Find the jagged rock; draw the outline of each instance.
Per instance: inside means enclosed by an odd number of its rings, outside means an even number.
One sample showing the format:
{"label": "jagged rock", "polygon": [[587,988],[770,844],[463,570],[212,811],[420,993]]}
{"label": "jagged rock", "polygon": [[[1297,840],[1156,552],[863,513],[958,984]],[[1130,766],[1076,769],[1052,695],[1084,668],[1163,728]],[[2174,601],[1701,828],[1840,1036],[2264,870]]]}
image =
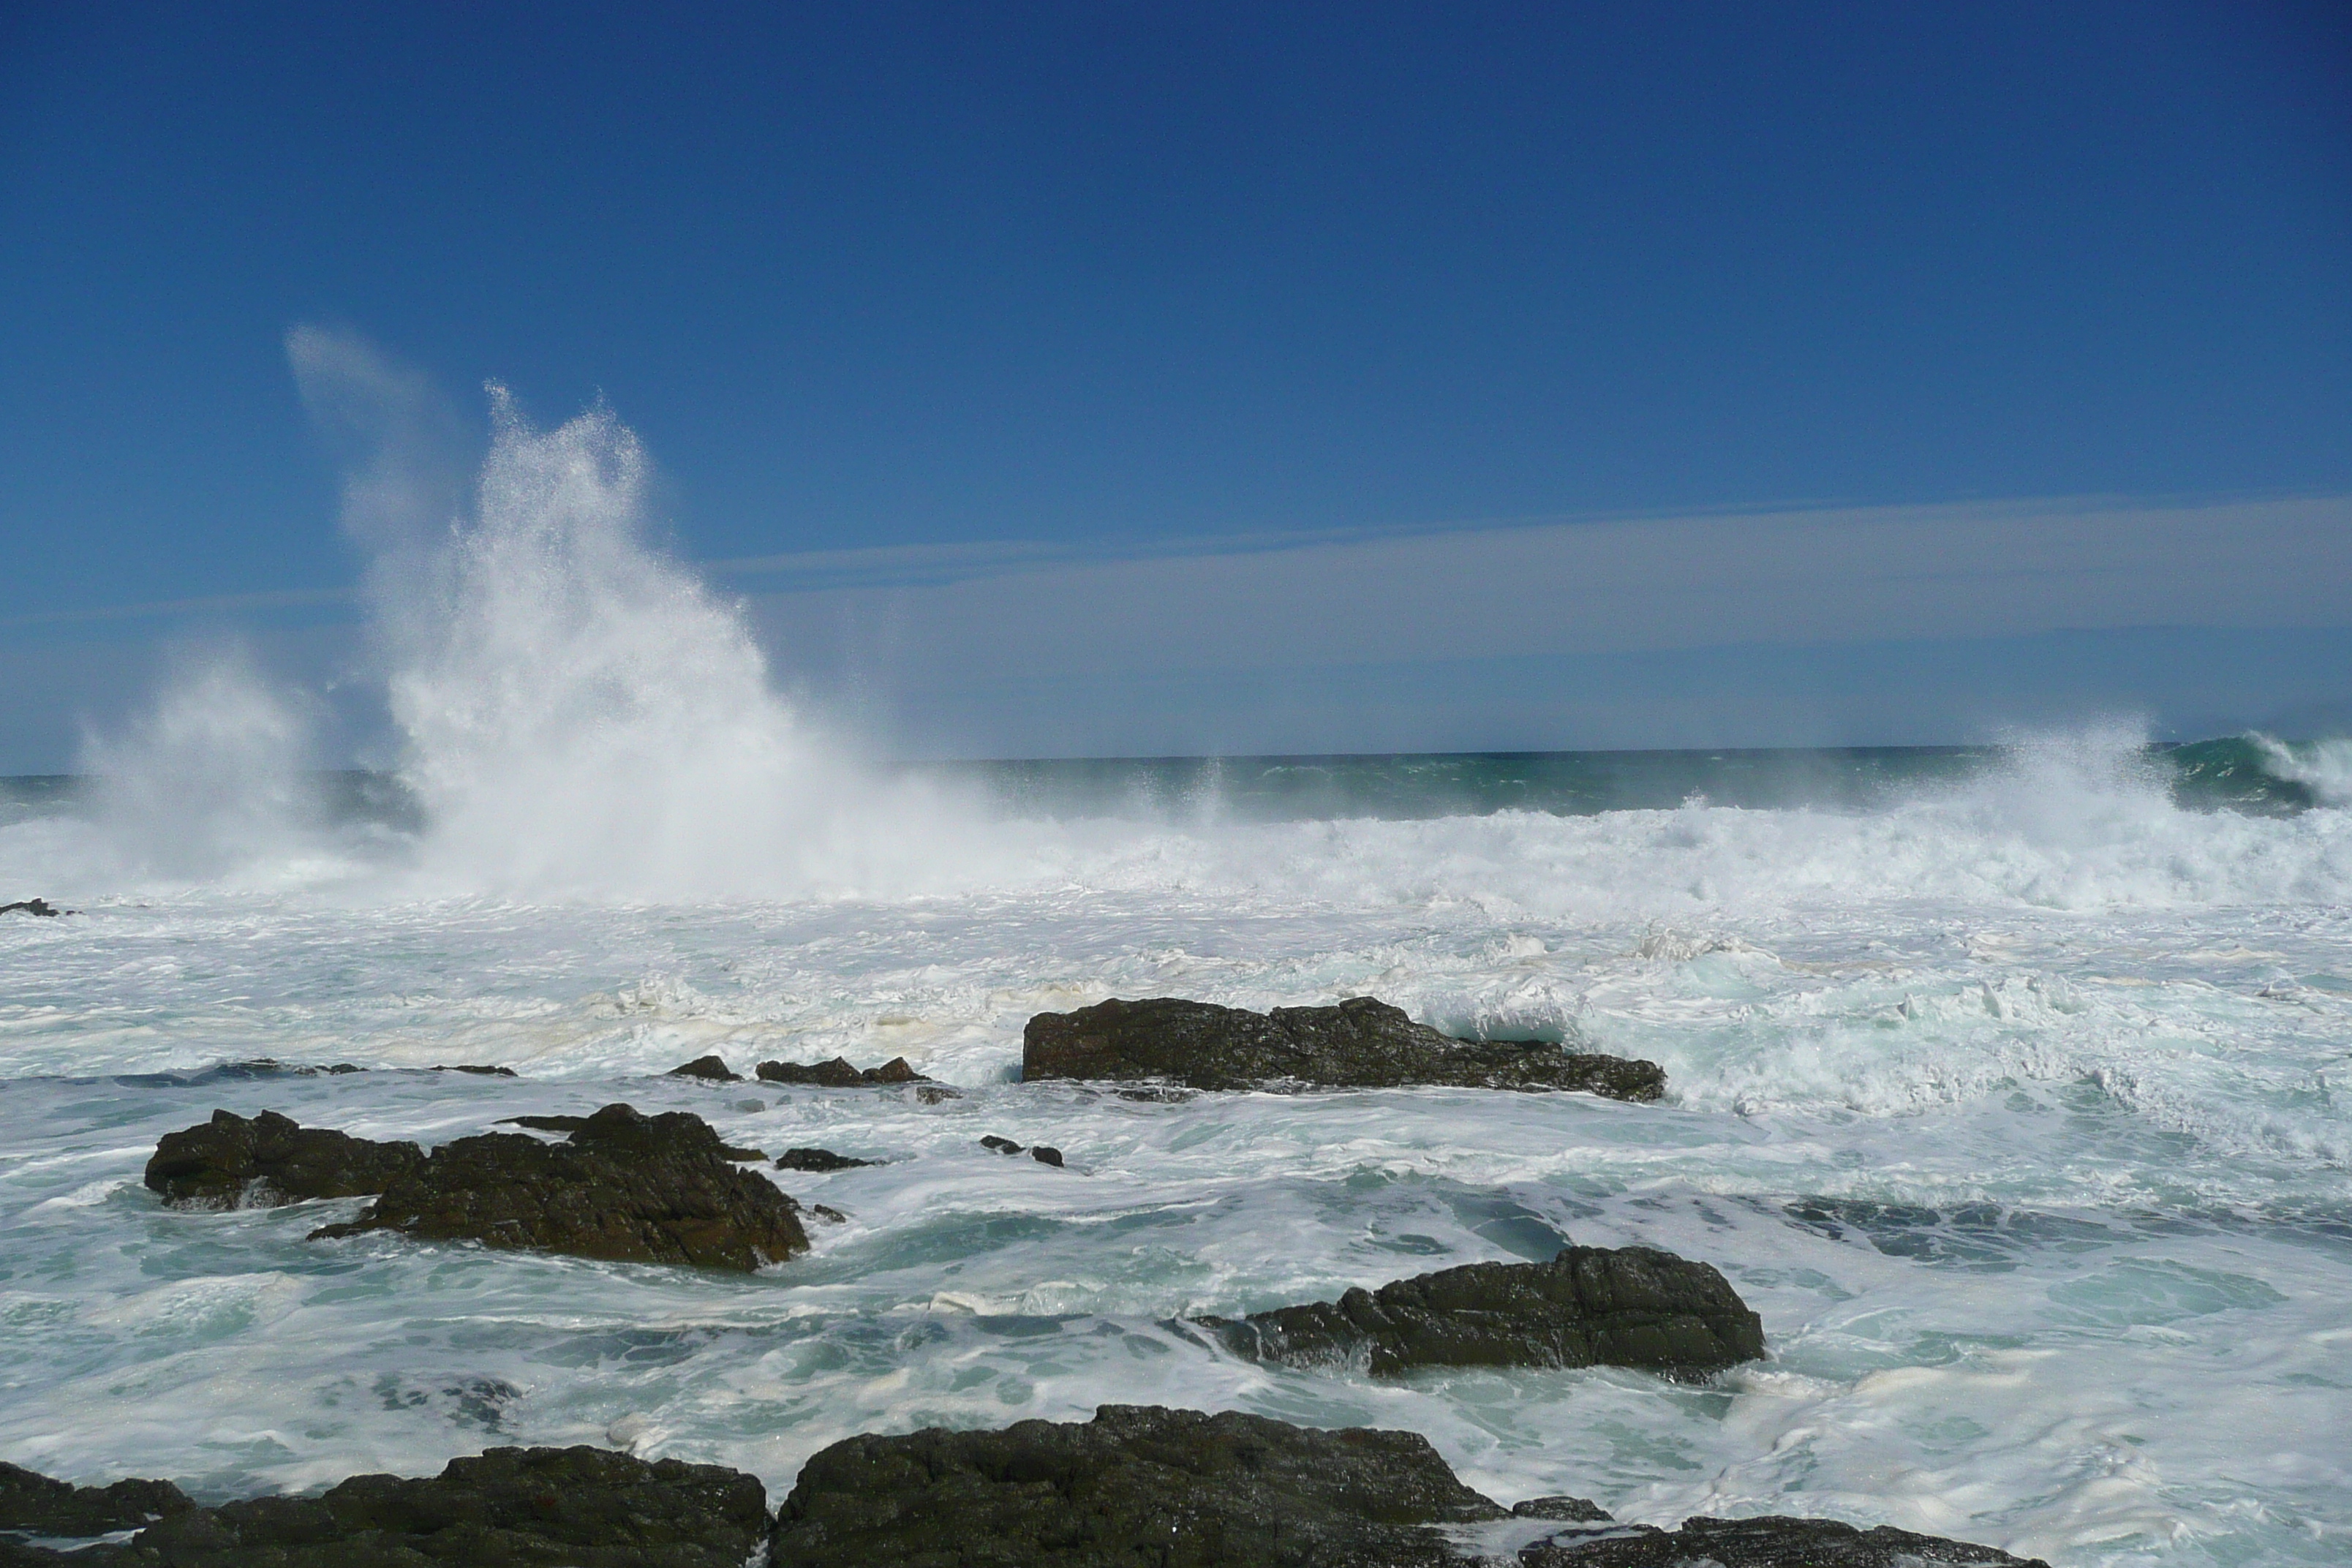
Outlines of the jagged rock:
{"label": "jagged rock", "polygon": [[1024,1146],[1014,1141],[995,1135],[985,1135],[980,1141],[982,1146],[995,1152],[1005,1155],[1012,1155],[1021,1153]]}
{"label": "jagged rock", "polygon": [[513,1078],[518,1076],[513,1069],[501,1066],[465,1064],[436,1066],[430,1070],[437,1072],[454,1072],[471,1075]]}
{"label": "jagged rock", "polygon": [[437,1478],[411,1479],[379,1474],[353,1477],[316,1498],[270,1497],[175,1513],[146,1528],[127,1546],[100,1545],[66,1554],[22,1547],[15,1562],[93,1568],[435,1568],[438,1565],[565,1565],[569,1568],[742,1568],[768,1527],[764,1489],[756,1479],[724,1468],[665,1459],[649,1462],[607,1449],[503,1448],[452,1461]]}
{"label": "jagged rock", "polygon": [[1236,1320],[1198,1319],[1242,1354],[1293,1364],[1360,1364],[1378,1376],[1428,1366],[1628,1366],[1692,1379],[1764,1354],[1760,1321],[1715,1268],[1646,1247],[1612,1249],[1570,1247],[1545,1264],[1478,1263],[1415,1277],[1372,1290],[1349,1289],[1339,1300],[1277,1309]]}
{"label": "jagged rock", "polygon": [[850,1088],[932,1082],[928,1078],[916,1072],[902,1056],[875,1068],[858,1069],[838,1056],[826,1062],[807,1065],[768,1060],[756,1065],[755,1073],[760,1080],[793,1085],[835,1088]]}
{"label": "jagged rock", "polygon": [[1502,1509],[1462,1484],[1424,1438],[1414,1433],[1362,1429],[1318,1431],[1253,1415],[1105,1405],[1087,1424],[1024,1421],[993,1433],[929,1429],[900,1436],[856,1436],[822,1450],[807,1462],[776,1521],[770,1561],[800,1568],[868,1568],[880,1563],[990,1564],[990,1568],[1300,1568],[1359,1564],[1402,1568],[1456,1563],[1443,1527],[1505,1518]]}
{"label": "jagged rock", "polygon": [[51,905],[44,899],[37,897],[29,900],[0,904],[0,914],[21,913],[42,918],[55,918],[78,911],[61,910]]}
{"label": "jagged rock", "polygon": [[105,1487],[79,1487],[9,1464],[0,1463],[0,1530],[58,1537],[89,1537],[142,1526],[164,1517],[188,1511],[195,1506],[174,1484],[163,1480],[122,1479]]}
{"label": "jagged rock", "polygon": [[1162,1080],[1199,1089],[1229,1089],[1289,1083],[1330,1087],[1456,1086],[1495,1089],[1583,1090],[1626,1100],[1654,1101],[1664,1093],[1664,1072],[1653,1063],[1601,1055],[1570,1053],[1549,1042],[1465,1042],[1412,1021],[1402,1010],[1366,996],[1327,1006],[1276,1008],[1269,1015],[1175,998],[1106,1002],[1066,1014],[1045,1013],[1034,1016],[1024,1029],[1024,1079]]}
{"label": "jagged rock", "polygon": [[312,1237],[326,1239],[385,1229],[428,1240],[472,1240],[492,1247],[551,1251],[600,1259],[672,1263],[748,1271],[799,1255],[809,1247],[795,1202],[761,1176],[737,1170],[730,1160],[765,1158],[756,1151],[730,1149],[700,1119],[680,1111],[649,1118],[625,1105],[612,1105],[587,1118],[532,1118],[527,1122],[571,1132],[569,1142],[552,1144],[520,1133],[488,1133],[443,1144],[353,1222],[323,1227]]}
{"label": "jagged rock", "polygon": [[667,1076],[684,1077],[716,1082],[743,1082],[741,1076],[733,1072],[719,1056],[711,1054],[683,1064],[669,1070]]}
{"label": "jagged rock", "polygon": [[1839,1521],[1774,1516],[1736,1521],[1695,1517],[1672,1532],[1647,1526],[1617,1526],[1599,1533],[1566,1532],[1529,1545],[1517,1554],[1521,1568],[1689,1568],[1697,1563],[1720,1568],[2050,1568],[2042,1559],[2020,1559],[1999,1550],[1883,1527],[1864,1531]]}
{"label": "jagged rock", "polygon": [[1553,1495],[1523,1500],[1512,1506],[1511,1514],[1517,1518],[1572,1522],[1604,1522],[1612,1521],[1612,1515],[1590,1500],[1566,1495]]}
{"label": "jagged rock", "polygon": [[376,1194],[422,1164],[425,1156],[414,1142],[372,1142],[331,1130],[303,1128],[288,1117],[267,1110],[250,1120],[216,1109],[209,1122],[163,1135],[145,1169],[144,1184],[174,1207],[269,1206],[307,1199]]}
{"label": "jagged rock", "polygon": [[797,1147],[784,1152],[775,1162],[776,1168],[818,1173],[878,1165],[886,1162],[848,1157],[821,1148]]}

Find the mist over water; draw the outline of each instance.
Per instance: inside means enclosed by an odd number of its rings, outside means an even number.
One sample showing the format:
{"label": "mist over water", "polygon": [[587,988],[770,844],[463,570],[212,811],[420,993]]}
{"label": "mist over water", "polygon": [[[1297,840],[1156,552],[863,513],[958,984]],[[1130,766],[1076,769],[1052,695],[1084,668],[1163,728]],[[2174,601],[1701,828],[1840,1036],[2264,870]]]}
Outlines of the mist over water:
{"label": "mist over water", "polygon": [[[228,652],[189,658],[148,710],[91,738],[92,784],[0,822],[0,892],[47,894],[87,912],[0,925],[0,1457],[83,1480],[170,1475],[207,1497],[319,1486],[365,1468],[422,1473],[493,1443],[601,1443],[753,1470],[778,1498],[810,1452],[850,1433],[1085,1417],[1098,1402],[1157,1402],[1423,1431],[1471,1483],[1504,1500],[1571,1491],[1645,1523],[1707,1513],[1816,1512],[2000,1543],[2069,1568],[2341,1563],[2352,1542],[2352,1404],[2340,1362],[2352,1289],[2352,750],[2257,737],[2156,750],[2128,728],[1939,751],[881,766],[784,696],[737,610],[650,542],[646,453],[606,409],[540,430],[498,395],[490,451],[470,495],[362,459],[350,530],[371,549],[374,645],[400,749],[394,777],[318,773],[310,703]],[[828,1147],[887,1163],[785,1182],[848,1215],[804,1259],[745,1280],[402,1242],[307,1243],[322,1208],[167,1214],[139,1183],[155,1137],[222,1107],[434,1144],[520,1113],[576,1113],[613,1100],[707,1116],[731,1142]],[[1475,1259],[1545,1257],[1563,1240],[1659,1245],[1718,1265],[1764,1317],[1773,1358],[1694,1389],[1616,1372],[1370,1377],[1246,1365],[1167,1326],[1175,1313],[1246,1311]],[[1173,994],[1258,1008],[1370,994],[1457,1034],[1563,1040],[1663,1064],[1666,1105],[1433,1089],[1145,1102],[1016,1079],[1026,1017],[1115,995]],[[906,1058],[963,1098],[698,1084],[661,1075],[712,1050],[730,1061]],[[414,389],[323,337],[298,348],[314,401],[375,410]],[[988,1154],[983,1133],[1061,1147],[1066,1171]],[[231,1067],[257,1058],[371,1069],[314,1078]],[[430,1071],[457,1061],[510,1067],[513,1079]]]}

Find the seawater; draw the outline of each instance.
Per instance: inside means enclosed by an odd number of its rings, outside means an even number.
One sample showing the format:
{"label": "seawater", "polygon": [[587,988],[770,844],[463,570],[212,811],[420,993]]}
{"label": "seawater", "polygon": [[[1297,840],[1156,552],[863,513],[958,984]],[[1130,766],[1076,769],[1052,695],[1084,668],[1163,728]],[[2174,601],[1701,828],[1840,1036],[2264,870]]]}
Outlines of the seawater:
{"label": "seawater", "polygon": [[[382,612],[384,681],[404,757],[388,776],[316,773],[298,700],[230,664],[194,668],[93,750],[101,780],[22,784],[0,828],[0,889],[82,911],[0,921],[0,1458],[78,1480],[165,1475],[211,1500],[439,1465],[492,1444],[601,1443],[751,1470],[780,1498],[811,1452],[852,1433],[1085,1417],[1101,1402],[1157,1403],[1423,1432],[1469,1483],[1501,1500],[1570,1491],[1634,1521],[1793,1511],[1957,1535],[2071,1565],[2345,1563],[2352,1538],[2352,750],[2251,739],[2154,750],[2126,731],[1961,751],[877,766],[783,700],[731,609],[641,542],[635,446],[601,414],[547,433],[507,422],[472,515]],[[158,1136],[224,1108],[434,1144],[523,1112],[581,1112],[613,1100],[704,1115],[732,1142],[819,1145],[887,1164],[779,1182],[844,1214],[804,1258],[745,1278],[368,1238],[305,1241],[356,1202],[205,1214],[163,1211],[139,1179]],[[1694,1387],[1613,1369],[1366,1374],[1242,1363],[1181,1321],[1318,1298],[1465,1261],[1545,1258],[1565,1242],[1655,1245],[1719,1266],[1764,1319],[1771,1357]],[[1374,994],[1459,1035],[1559,1040],[1663,1063],[1666,1103],[1433,1089],[1130,1100],[1085,1086],[1017,1082],[1022,1024],[1034,1012],[1160,994],[1258,1007]],[[659,1074],[713,1050],[744,1072],[761,1058],[908,1059],[962,1097],[695,1084]],[[1064,1170],[984,1151],[987,1133],[1061,1148]]]}

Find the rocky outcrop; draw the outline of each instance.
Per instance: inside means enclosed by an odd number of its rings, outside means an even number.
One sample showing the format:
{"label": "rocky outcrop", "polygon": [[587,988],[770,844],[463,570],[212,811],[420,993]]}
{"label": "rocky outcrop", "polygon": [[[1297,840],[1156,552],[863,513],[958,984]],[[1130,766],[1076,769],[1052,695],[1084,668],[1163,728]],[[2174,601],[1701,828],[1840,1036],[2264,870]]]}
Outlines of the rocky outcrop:
{"label": "rocky outcrop", "polygon": [[1254,1415],[1105,1405],[1087,1424],[1029,1420],[993,1433],[929,1429],[901,1436],[853,1436],[810,1458],[778,1516],[770,1561],[800,1568],[869,1568],[873,1563],[986,1563],[997,1568],[1223,1564],[1234,1568],[1321,1564],[1438,1565],[1454,1561],[1444,1527],[1504,1518],[1504,1510],[1463,1485],[1423,1437],[1412,1433],[1360,1429],[1318,1432]]}
{"label": "rocky outcrop", "polygon": [[1601,1532],[1567,1532],[1528,1546],[1517,1554],[1521,1568],[1689,1568],[1697,1563],[1719,1568],[2050,1568],[2042,1559],[2021,1559],[1995,1549],[1883,1527],[1865,1531],[1834,1521],[1772,1516],[1734,1521],[1698,1517],[1686,1520],[1679,1531],[1668,1531],[1647,1526],[1619,1526]]}
{"label": "rocky outcrop", "polygon": [[879,1165],[886,1162],[847,1157],[824,1149],[813,1147],[797,1147],[785,1152],[775,1160],[775,1168],[816,1173],[826,1173],[846,1169]]}
{"label": "rocky outcrop", "polygon": [[471,1240],[491,1247],[550,1251],[606,1260],[670,1263],[746,1271],[798,1256],[809,1247],[795,1202],[763,1177],[739,1170],[731,1161],[765,1158],[758,1151],[730,1148],[700,1119],[680,1111],[649,1118],[625,1105],[612,1105],[586,1118],[548,1117],[517,1119],[527,1124],[571,1133],[567,1142],[551,1143],[520,1133],[490,1133],[444,1143],[352,1222],[323,1227],[313,1237],[330,1238],[388,1230],[424,1240]]}
{"label": "rocky outcrop", "polygon": [[58,910],[42,898],[37,898],[0,904],[0,914],[19,913],[44,918],[55,918],[76,911]]}
{"label": "rocky outcrop", "polygon": [[994,1152],[1009,1156],[1027,1152],[1039,1163],[1060,1168],[1065,1164],[1064,1157],[1059,1150],[1051,1146],[1040,1145],[1025,1150],[1018,1142],[997,1135],[986,1135],[980,1140],[982,1146]]}
{"label": "rocky outcrop", "polygon": [[666,1076],[691,1078],[707,1081],[727,1083],[742,1081],[741,1076],[733,1072],[719,1056],[710,1054],[669,1069]]}
{"label": "rocky outcrop", "polygon": [[0,1463],[0,1530],[65,1538],[90,1537],[142,1527],[162,1518],[188,1511],[195,1506],[177,1487],[168,1481],[124,1479],[103,1488],[79,1487],[8,1464]]}
{"label": "rocky outcrop", "polygon": [[377,1194],[423,1164],[425,1156],[414,1142],[372,1142],[331,1130],[304,1128],[284,1115],[266,1110],[251,1120],[217,1109],[208,1122],[163,1135],[145,1169],[144,1184],[173,1206],[222,1208],[273,1205],[308,1199]]}
{"label": "rocky outcrop", "polygon": [[769,1525],[764,1489],[756,1479],[721,1467],[640,1458],[581,1446],[573,1448],[505,1448],[452,1461],[436,1479],[355,1476],[316,1498],[265,1498],[207,1509],[183,1508],[142,1530],[128,1545],[100,1544],[67,1554],[24,1547],[0,1562],[104,1568],[426,1568],[455,1564],[564,1564],[575,1568],[742,1568]]}
{"label": "rocky outcrop", "polygon": [[1401,1010],[1367,996],[1327,1006],[1277,1008],[1266,1014],[1173,998],[1106,1002],[1066,1014],[1046,1013],[1033,1016],[1024,1032],[1024,1080],[1063,1079],[1123,1081],[1154,1079],[1201,1089],[1227,1089],[1289,1084],[1365,1088],[1433,1085],[1527,1090],[1581,1090],[1628,1100],[1651,1101],[1664,1095],[1664,1072],[1653,1063],[1601,1055],[1571,1053],[1549,1042],[1462,1041],[1412,1020]]}
{"label": "rocky outcrop", "polygon": [[838,1056],[824,1063],[802,1064],[770,1061],[756,1064],[755,1072],[760,1080],[792,1085],[834,1088],[852,1088],[932,1082],[929,1079],[915,1071],[902,1056],[877,1068],[859,1069]]}
{"label": "rocky outcrop", "polygon": [[1359,1365],[1380,1376],[1434,1366],[1633,1367],[1687,1380],[1765,1354],[1760,1321],[1716,1268],[1645,1247],[1612,1249],[1570,1247],[1547,1264],[1478,1263],[1415,1277],[1372,1290],[1351,1289],[1338,1300],[1260,1312],[1239,1320],[1198,1319],[1237,1352],[1259,1359],[1302,1365]]}

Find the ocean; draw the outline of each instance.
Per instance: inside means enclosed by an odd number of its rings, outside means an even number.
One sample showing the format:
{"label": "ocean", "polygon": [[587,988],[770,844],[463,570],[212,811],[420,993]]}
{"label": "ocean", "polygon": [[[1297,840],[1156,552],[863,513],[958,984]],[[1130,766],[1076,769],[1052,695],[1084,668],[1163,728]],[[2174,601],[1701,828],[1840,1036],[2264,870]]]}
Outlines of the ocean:
{"label": "ocean", "polygon": [[[410,589],[379,579],[384,689],[401,758],[382,773],[320,771],[298,702],[233,662],[194,668],[92,751],[90,778],[11,781],[0,816],[0,900],[41,895],[79,913],[0,921],[0,1458],[79,1481],[167,1476],[206,1500],[439,1466],[490,1445],[598,1443],[751,1470],[780,1499],[810,1453],[852,1433],[1087,1417],[1099,1403],[1160,1404],[1423,1432],[1470,1485],[1501,1500],[1573,1492],[1637,1522],[1776,1511],[1885,1522],[2088,1567],[2352,1561],[2352,744],[2246,737],[2156,748],[2126,730],[1953,749],[881,764],[782,698],[734,608],[642,543],[622,435],[591,418],[546,435],[505,431],[470,526]],[[886,1163],[779,1182],[840,1212],[806,1258],[746,1278],[370,1237],[305,1241],[360,1201],[212,1213],[164,1211],[140,1179],[158,1136],[225,1109],[433,1144],[521,1113],[583,1112],[614,1100],[707,1117],[731,1143],[822,1147]],[[1566,1243],[1655,1245],[1717,1266],[1764,1319],[1770,1357],[1696,1386],[1613,1369],[1366,1374],[1244,1363],[1180,1321],[1313,1300],[1469,1260],[1543,1258]],[[1663,1064],[1664,1103],[1435,1089],[1129,1099],[1078,1084],[1017,1081],[1026,1018],[1115,996],[1175,995],[1259,1008],[1366,994],[1460,1036],[1557,1040]],[[712,1051],[729,1061],[905,1058],[961,1096],[694,1083],[663,1072]],[[1060,1148],[1062,1170],[984,1150],[987,1134]]]}

